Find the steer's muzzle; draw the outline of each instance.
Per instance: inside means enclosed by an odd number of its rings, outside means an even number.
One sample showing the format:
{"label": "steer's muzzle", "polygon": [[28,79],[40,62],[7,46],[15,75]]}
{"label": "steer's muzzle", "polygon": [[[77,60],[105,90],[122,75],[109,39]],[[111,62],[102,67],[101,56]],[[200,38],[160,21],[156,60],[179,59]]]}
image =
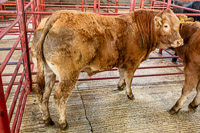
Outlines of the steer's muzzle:
{"label": "steer's muzzle", "polygon": [[183,45],[184,43],[183,44],[183,39],[179,39],[179,40],[174,41],[174,43],[170,45],[173,47],[174,48],[175,48]]}

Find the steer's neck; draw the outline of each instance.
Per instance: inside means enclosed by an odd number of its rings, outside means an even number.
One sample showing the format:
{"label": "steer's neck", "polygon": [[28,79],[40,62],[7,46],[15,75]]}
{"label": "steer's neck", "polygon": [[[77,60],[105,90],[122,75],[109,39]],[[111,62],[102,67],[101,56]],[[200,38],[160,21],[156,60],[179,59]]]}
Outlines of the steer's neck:
{"label": "steer's neck", "polygon": [[138,32],[137,34],[139,34],[141,39],[140,47],[146,50],[146,57],[148,56],[151,51],[155,50],[157,43],[156,43],[154,23],[154,18],[158,12],[150,11],[138,11],[140,12],[135,12],[133,15],[133,20],[137,26]]}

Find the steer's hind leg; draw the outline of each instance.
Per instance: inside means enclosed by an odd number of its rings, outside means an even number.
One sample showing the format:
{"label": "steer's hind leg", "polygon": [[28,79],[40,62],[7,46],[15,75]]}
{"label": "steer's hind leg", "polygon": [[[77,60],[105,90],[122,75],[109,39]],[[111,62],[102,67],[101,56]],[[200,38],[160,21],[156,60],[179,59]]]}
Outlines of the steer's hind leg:
{"label": "steer's hind leg", "polygon": [[118,72],[119,70],[120,79],[118,83],[118,90],[124,90],[125,86],[126,86],[125,77],[124,78],[125,74],[125,70],[121,68],[119,68]]}
{"label": "steer's hind leg", "polygon": [[73,89],[75,86],[76,82],[78,78],[78,74],[75,74],[78,72],[66,72],[66,69],[65,72],[60,73],[59,76],[59,83],[57,87],[56,88],[54,98],[57,111],[59,116],[58,117],[59,120],[58,121],[60,125],[61,129],[67,129],[68,127],[68,125],[66,119],[66,104],[68,99],[71,94]]}
{"label": "steer's hind leg", "polygon": [[193,88],[197,85],[198,81],[198,76],[192,73],[188,73],[190,74],[185,74],[185,79],[184,86],[182,90],[182,94],[181,96],[176,103],[170,110],[170,114],[173,114],[178,113],[178,112],[182,107],[187,98],[188,95],[192,92]]}
{"label": "steer's hind leg", "polygon": [[200,79],[199,81],[196,88],[197,93],[195,97],[191,103],[189,104],[189,108],[196,109],[200,103]]}
{"label": "steer's hind leg", "polygon": [[48,109],[49,102],[49,98],[53,87],[55,82],[56,76],[53,72],[46,63],[44,66],[45,83],[45,88],[43,92],[42,99],[40,102],[40,108],[42,112],[42,117],[46,125],[52,125],[54,124],[50,117],[49,108]]}

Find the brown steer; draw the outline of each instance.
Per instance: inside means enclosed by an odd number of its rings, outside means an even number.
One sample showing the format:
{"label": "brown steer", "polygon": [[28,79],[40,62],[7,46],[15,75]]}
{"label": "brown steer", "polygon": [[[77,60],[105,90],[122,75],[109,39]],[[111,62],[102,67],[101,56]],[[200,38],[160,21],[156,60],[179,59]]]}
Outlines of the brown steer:
{"label": "brown steer", "polygon": [[182,107],[187,98],[188,95],[192,92],[193,88],[197,87],[196,88],[197,93],[196,95],[192,102],[189,105],[189,107],[194,109],[197,108],[200,103],[200,36],[200,23],[198,22],[189,22],[187,23],[183,23],[181,27],[180,32],[181,35],[184,40],[184,46],[179,47],[174,49],[175,51],[178,55],[183,61],[184,67],[184,74],[185,78],[184,85],[182,90],[182,94],[178,101],[176,103],[171,109],[170,112],[171,114],[178,113],[178,112]]}
{"label": "brown steer", "polygon": [[89,76],[99,72],[111,69],[115,67],[119,68],[121,72],[121,77],[118,85],[121,89],[125,88],[129,99],[134,99],[131,88],[131,82],[135,71],[141,62],[148,58],[150,52],[156,48],[178,47],[182,45],[183,41],[179,33],[179,27],[180,23],[178,17],[169,9],[163,10],[165,11],[140,10],[121,16],[106,16],[89,13],[74,13],[67,11],[59,11],[52,14],[49,18],[44,20],[36,30],[34,36],[32,48],[32,52],[33,58],[36,58],[38,72],[37,77],[38,87],[36,91],[39,97],[40,107],[43,114],[43,119],[46,124],[53,124],[52,120],[51,120],[48,108],[48,102],[51,91],[55,81],[55,77],[58,76],[59,80],[58,86],[56,87],[54,97],[56,106],[59,116],[59,123],[62,129],[65,129],[68,125],[66,121],[66,103],[77,81],[79,75],[82,70],[88,73]]}

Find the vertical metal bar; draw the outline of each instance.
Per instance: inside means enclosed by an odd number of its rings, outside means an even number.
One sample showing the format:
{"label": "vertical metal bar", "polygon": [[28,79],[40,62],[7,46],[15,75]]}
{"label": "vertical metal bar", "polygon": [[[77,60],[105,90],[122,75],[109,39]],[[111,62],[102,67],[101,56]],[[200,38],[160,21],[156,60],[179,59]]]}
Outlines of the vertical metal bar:
{"label": "vertical metal bar", "polygon": [[87,1],[85,0],[85,13],[86,11],[87,6],[86,8],[87,5]]}
{"label": "vertical metal bar", "polygon": [[[162,10],[166,9],[165,8],[165,4],[163,2],[162,6],[163,7]],[[167,1],[165,0],[162,1],[165,2]]]}
{"label": "vertical metal bar", "polygon": [[100,13],[100,0],[98,0],[98,13]]}
{"label": "vertical metal bar", "polygon": [[[40,0],[37,0],[37,11],[40,12]],[[38,14],[38,19],[39,23],[41,20],[41,16],[42,15]]]}
{"label": "vertical metal bar", "polygon": [[116,5],[115,9],[115,13],[118,13],[118,9],[119,1],[117,0],[115,2],[115,7]]}
{"label": "vertical metal bar", "polygon": [[[35,19],[36,23],[35,22],[35,26],[36,28],[39,23],[37,17],[39,15],[33,14],[35,15]],[[34,12],[37,11],[37,0],[34,0]]]}
{"label": "vertical metal bar", "polygon": [[167,4],[167,8],[170,8],[171,4],[171,0],[168,0]]}
{"label": "vertical metal bar", "polygon": [[130,11],[134,11],[135,9],[135,4],[136,0],[130,0]]}
{"label": "vertical metal bar", "polygon": [[141,7],[139,8],[144,8],[144,0],[141,0]]}
{"label": "vertical metal bar", "polygon": [[[154,0],[151,0],[151,2],[150,6],[153,7],[154,7]],[[151,9],[153,9],[152,7]]]}
{"label": "vertical metal bar", "polygon": [[41,0],[41,9],[43,13],[44,10],[44,0]]}
{"label": "vertical metal bar", "polygon": [[81,10],[83,13],[84,9],[84,0],[82,0],[82,6]]}
{"label": "vertical metal bar", "polygon": [[[0,6],[0,10],[3,10],[3,6],[1,4]],[[4,19],[4,15],[1,15],[2,19],[3,21]]]}
{"label": "vertical metal bar", "polygon": [[96,13],[96,7],[97,3],[96,0],[94,0],[94,13]]}
{"label": "vertical metal bar", "polygon": [[27,34],[26,27],[25,16],[23,0],[17,0],[17,7],[18,15],[21,15],[21,19],[19,21],[19,25],[21,37],[21,45],[23,53],[25,50],[26,52],[24,56],[24,64],[25,74],[25,78],[27,83],[27,87],[29,90],[30,92],[32,89],[32,83],[31,72],[30,65],[29,50],[28,43]]}
{"label": "vertical metal bar", "polygon": [[107,0],[107,13],[109,13],[109,0]]}
{"label": "vertical metal bar", "polygon": [[10,129],[9,124],[8,116],[7,112],[5,99],[4,94],[2,79],[1,72],[0,74],[0,129],[1,133],[10,133]]}
{"label": "vertical metal bar", "polygon": [[163,55],[162,54],[162,49],[159,49],[159,54]]}
{"label": "vertical metal bar", "polygon": [[46,11],[45,4],[45,0],[43,0],[43,11]]}
{"label": "vertical metal bar", "polygon": [[[36,17],[34,13],[33,15],[32,22],[32,26],[35,31],[36,28]],[[31,12],[34,12],[35,7],[34,4],[35,6],[35,1],[33,0],[32,4],[31,5]]]}

